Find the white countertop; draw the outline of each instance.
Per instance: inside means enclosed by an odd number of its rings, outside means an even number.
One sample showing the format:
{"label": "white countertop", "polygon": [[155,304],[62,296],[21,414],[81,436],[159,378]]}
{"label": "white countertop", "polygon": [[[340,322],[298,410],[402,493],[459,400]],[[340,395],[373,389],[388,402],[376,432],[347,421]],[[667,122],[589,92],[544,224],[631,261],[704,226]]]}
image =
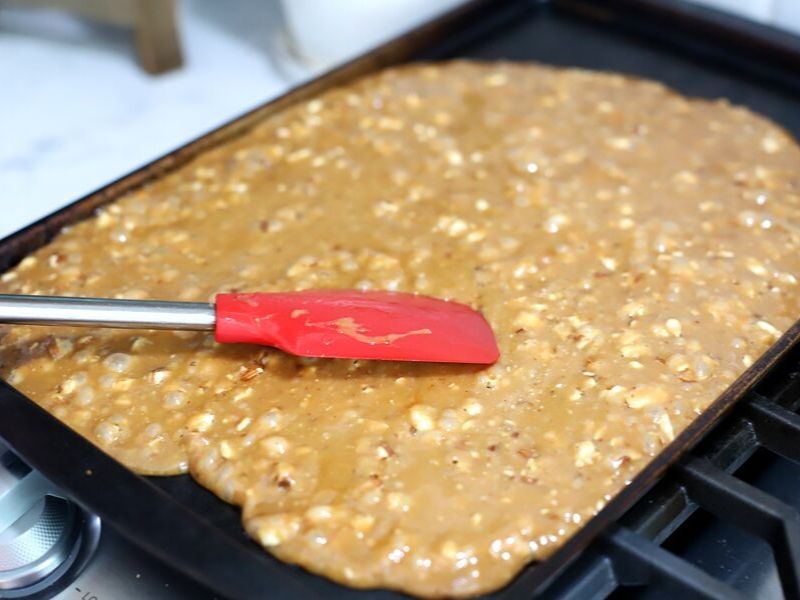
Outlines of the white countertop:
{"label": "white countertop", "polygon": [[131,33],[119,28],[91,25],[82,20],[54,11],[2,9],[0,16],[0,77],[3,82],[0,97],[0,238],[8,234],[286,90],[288,83],[278,75],[269,58],[269,36],[277,17],[274,3],[258,0],[237,0],[237,11],[226,10],[230,5],[214,0],[182,0],[180,12],[185,68],[157,77],[148,76],[137,66]]}

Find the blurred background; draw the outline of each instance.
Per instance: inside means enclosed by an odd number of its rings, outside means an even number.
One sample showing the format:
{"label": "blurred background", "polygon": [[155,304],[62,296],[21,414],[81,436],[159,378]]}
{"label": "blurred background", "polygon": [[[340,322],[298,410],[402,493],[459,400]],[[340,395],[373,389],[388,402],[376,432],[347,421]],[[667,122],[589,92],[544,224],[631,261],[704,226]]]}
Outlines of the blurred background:
{"label": "blurred background", "polygon": [[[455,6],[462,0],[189,0],[0,0],[0,238],[283,92],[293,86]],[[702,4],[800,34],[800,0],[674,0]]]}

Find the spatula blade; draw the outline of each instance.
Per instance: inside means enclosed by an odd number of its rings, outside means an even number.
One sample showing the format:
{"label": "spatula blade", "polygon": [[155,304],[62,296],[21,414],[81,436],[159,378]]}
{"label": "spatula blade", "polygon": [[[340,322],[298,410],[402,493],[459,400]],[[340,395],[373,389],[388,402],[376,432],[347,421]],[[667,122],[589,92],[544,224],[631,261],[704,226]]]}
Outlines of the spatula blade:
{"label": "spatula blade", "polygon": [[276,293],[222,294],[216,296],[216,340],[222,343],[252,343],[274,346],[292,354],[311,357],[489,364],[496,362],[499,352],[492,329],[480,313],[462,304],[419,295],[387,291],[308,290],[296,292]]}

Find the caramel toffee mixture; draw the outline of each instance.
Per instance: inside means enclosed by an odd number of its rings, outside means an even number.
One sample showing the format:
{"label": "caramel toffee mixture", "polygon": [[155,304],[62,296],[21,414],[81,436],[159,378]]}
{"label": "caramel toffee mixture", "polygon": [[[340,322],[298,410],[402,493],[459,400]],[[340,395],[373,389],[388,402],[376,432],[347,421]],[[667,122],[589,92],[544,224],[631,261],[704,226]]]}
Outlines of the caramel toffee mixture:
{"label": "caramel toffee mixture", "polygon": [[216,292],[346,288],[394,289],[451,298],[482,310],[497,334],[502,356],[494,367],[300,359],[256,346],[219,346],[205,333],[3,327],[0,331],[0,375],[66,423],[139,473],[168,475],[187,471],[226,501],[241,505],[246,532],[276,556],[349,585],[390,587],[421,595],[471,595],[504,586],[528,561],[544,558],[589,519],[768,347],[800,315],[800,150],[784,132],[763,118],[722,101],[690,101],[655,83],[613,75],[528,65],[460,63],[389,70],[269,118],[248,133],[78,223],[1,277],[0,292],[205,301]]}

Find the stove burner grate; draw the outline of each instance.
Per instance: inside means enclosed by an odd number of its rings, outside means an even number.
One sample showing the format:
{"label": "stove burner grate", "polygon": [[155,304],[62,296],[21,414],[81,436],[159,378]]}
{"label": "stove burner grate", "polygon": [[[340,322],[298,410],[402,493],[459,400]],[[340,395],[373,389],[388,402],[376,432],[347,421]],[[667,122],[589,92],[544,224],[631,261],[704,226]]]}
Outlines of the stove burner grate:
{"label": "stove burner grate", "polygon": [[546,589],[541,597],[551,599],[694,598],[711,600],[800,598],[800,416],[795,412],[800,406],[800,346],[791,350],[760,384],[683,459]]}

